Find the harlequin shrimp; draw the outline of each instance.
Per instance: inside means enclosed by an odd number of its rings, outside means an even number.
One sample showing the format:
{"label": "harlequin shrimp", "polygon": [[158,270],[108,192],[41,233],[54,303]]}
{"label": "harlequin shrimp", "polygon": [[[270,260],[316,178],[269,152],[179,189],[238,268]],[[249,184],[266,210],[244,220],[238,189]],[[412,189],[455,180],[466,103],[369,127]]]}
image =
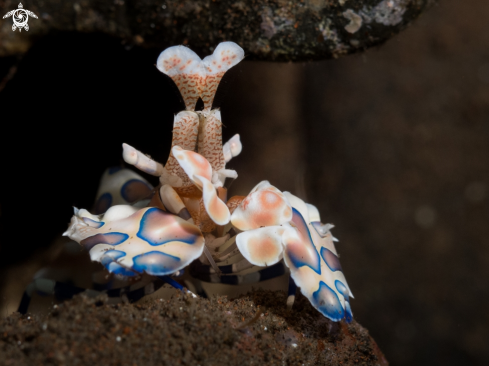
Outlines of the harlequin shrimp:
{"label": "harlequin shrimp", "polygon": [[[224,74],[244,58],[244,51],[235,43],[225,42],[218,45],[213,54],[202,59],[185,46],[171,47],[160,53],[156,67],[175,82],[185,102],[186,110],[179,112],[174,118],[171,152],[165,165],[156,161],[127,144],[123,144],[123,158],[126,163],[159,179],[159,185],[153,189],[146,180],[129,170],[107,171],[102,180],[93,214],[84,209],[76,209],[68,229],[64,235],[77,242],[88,251],[92,261],[100,262],[108,272],[123,278],[138,278],[142,276],[153,276],[152,287],[137,291],[112,289],[106,292],[115,296],[123,291],[130,300],[136,300],[166,282],[180,289],[185,288],[174,278],[186,270],[194,283],[199,281],[232,284],[254,283],[290,273],[288,305],[292,307],[297,286],[319,312],[333,321],[353,320],[349,299],[353,296],[343,273],[331,232],[333,225],[322,224],[317,208],[288,192],[282,192],[267,181],[259,182],[247,196],[233,196],[228,199],[227,180],[237,179],[238,174],[233,170],[226,169],[226,164],[241,152],[242,147],[238,134],[223,146],[221,112],[211,107],[218,86]],[[201,287],[193,283],[198,295],[206,296]],[[203,110],[195,111],[199,97],[203,103]]]}

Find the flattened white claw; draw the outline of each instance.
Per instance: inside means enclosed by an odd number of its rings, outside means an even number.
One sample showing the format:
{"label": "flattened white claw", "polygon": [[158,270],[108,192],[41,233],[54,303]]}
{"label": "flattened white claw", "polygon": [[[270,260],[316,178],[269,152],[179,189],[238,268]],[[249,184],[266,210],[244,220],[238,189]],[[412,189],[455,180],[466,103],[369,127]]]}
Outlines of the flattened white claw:
{"label": "flattened white claw", "polygon": [[89,250],[93,260],[99,261],[112,273],[123,276],[133,276],[137,273],[146,273],[157,276],[171,274],[183,268],[201,255],[204,247],[204,238],[198,227],[177,216],[154,207],[146,207],[127,217],[108,222],[97,227],[85,224],[82,219],[73,216],[69,231],[70,238],[80,243],[85,249]]}
{"label": "flattened white claw", "polygon": [[218,197],[216,190],[211,181],[202,176],[194,175],[193,179],[197,185],[198,185],[202,188],[204,205],[207,212],[212,220],[217,224],[222,226],[227,224],[230,220],[230,213],[228,208],[224,202]]}
{"label": "flattened white claw", "polygon": [[[174,146],[172,149],[172,153],[177,160],[180,165],[191,180],[196,183],[193,179],[194,176],[201,176],[210,181],[212,180],[212,168],[209,162],[201,155],[193,151],[185,150],[178,146]],[[200,185],[197,183],[198,187]]]}
{"label": "flattened white claw", "polygon": [[270,226],[240,233],[236,238],[236,243],[242,255],[251,263],[258,266],[269,266],[274,264],[281,260],[283,255],[282,235],[285,229],[284,227],[278,226]]}
{"label": "flattened white claw", "polygon": [[292,216],[292,208],[284,195],[267,181],[263,181],[254,188],[251,192],[234,211],[231,217],[231,221],[234,227],[243,231],[255,229],[266,226],[276,226],[281,225],[291,220]]}
{"label": "flattened white claw", "polygon": [[324,238],[320,236],[311,223],[306,223],[299,210],[294,207],[292,222],[284,225],[286,229],[282,237],[284,248],[284,262],[291,271],[291,276],[304,295],[308,298],[312,305],[324,315],[334,321],[339,321],[344,318],[348,323],[352,316],[349,301],[351,293],[342,270],[341,265],[332,240],[332,236],[329,231]]}

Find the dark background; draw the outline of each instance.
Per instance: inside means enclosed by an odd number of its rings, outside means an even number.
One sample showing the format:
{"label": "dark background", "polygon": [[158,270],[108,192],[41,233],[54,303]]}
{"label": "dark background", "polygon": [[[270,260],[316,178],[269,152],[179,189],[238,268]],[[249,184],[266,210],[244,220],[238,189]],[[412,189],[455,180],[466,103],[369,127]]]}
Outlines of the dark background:
{"label": "dark background", "polygon": [[[356,320],[369,329],[392,365],[486,365],[489,354],[489,317],[488,310],[489,284],[489,28],[489,4],[486,0],[463,1],[445,0],[425,14],[408,29],[382,47],[342,59],[305,64],[242,63],[229,74],[219,91],[218,102],[222,109],[225,139],[239,132],[244,146],[243,153],[229,165],[241,174],[233,186],[234,194],[245,194],[258,182],[266,178],[280,189],[300,193],[320,209],[324,221],[333,222],[344,271],[355,296],[352,306]],[[183,107],[174,85],[153,66],[159,52],[129,47],[101,35],[62,34],[40,41],[21,61],[14,76],[0,93],[2,174],[0,192],[2,281],[5,289],[17,279],[6,269],[37,257],[64,231],[71,215],[71,205],[90,208],[104,167],[121,163],[121,142],[127,142],[164,163],[169,150],[173,114]],[[16,59],[0,59],[1,76],[6,75]],[[8,301],[8,292],[3,292],[3,302]]]}

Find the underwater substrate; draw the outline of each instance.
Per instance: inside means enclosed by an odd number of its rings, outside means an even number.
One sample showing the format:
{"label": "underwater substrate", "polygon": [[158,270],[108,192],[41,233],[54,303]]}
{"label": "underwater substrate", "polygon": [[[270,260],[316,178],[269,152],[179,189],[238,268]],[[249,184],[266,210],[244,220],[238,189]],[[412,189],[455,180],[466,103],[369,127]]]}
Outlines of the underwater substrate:
{"label": "underwater substrate", "polygon": [[303,296],[299,295],[291,311],[285,306],[286,296],[283,292],[260,290],[234,300],[221,296],[216,296],[209,299],[193,298],[178,291],[169,299],[158,299],[139,304],[106,305],[104,297],[90,299],[82,295],[62,304],[54,305],[47,315],[22,315],[15,313],[4,319],[0,326],[0,365],[146,365],[367,365],[388,365],[387,361],[368,332],[354,320],[350,323],[330,321],[317,312]]}

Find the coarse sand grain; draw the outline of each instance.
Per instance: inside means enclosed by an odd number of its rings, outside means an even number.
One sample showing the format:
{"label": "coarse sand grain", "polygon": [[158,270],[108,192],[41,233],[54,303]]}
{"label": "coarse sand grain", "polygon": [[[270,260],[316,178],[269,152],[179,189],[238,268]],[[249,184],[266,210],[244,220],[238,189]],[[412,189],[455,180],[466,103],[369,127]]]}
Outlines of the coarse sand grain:
{"label": "coarse sand grain", "polygon": [[210,299],[194,298],[177,291],[170,299],[159,299],[140,304],[107,305],[105,297],[91,299],[81,295],[59,305],[54,305],[47,315],[21,314],[15,313],[4,319],[0,326],[0,365],[145,365],[389,365],[370,334],[354,320],[351,324],[331,322],[314,309],[304,297],[299,295],[291,311],[285,305],[286,295],[282,292],[263,291],[259,290],[234,300],[219,296]]}

